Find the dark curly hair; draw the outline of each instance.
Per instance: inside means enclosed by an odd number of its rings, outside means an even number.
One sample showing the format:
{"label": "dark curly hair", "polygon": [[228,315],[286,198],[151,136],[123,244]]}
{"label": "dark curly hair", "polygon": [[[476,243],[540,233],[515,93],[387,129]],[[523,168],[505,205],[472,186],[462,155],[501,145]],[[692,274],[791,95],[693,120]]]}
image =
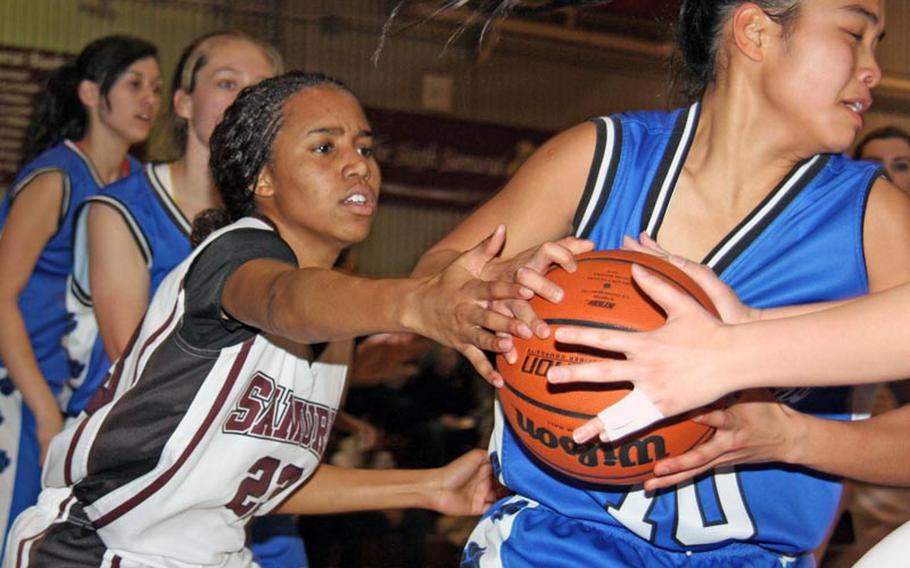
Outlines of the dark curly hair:
{"label": "dark curly hair", "polygon": [[263,168],[271,161],[274,141],[283,123],[285,103],[295,94],[305,89],[325,85],[329,85],[351,92],[342,82],[324,74],[292,71],[245,88],[230,107],[225,111],[223,119],[216,127],[210,140],[210,171],[224,205],[223,209],[210,209],[202,212],[194,220],[191,241],[194,247],[213,231],[254,212],[254,187]]}
{"label": "dark curly hair", "polygon": [[[676,29],[677,51],[673,64],[674,70],[674,83],[679,86],[682,93],[689,101],[699,100],[716,78],[716,62],[721,43],[723,28],[739,6],[748,0],[685,0],[682,4]],[[801,0],[750,0],[759,6],[770,18],[782,26],[785,33],[789,33],[800,11]]]}
{"label": "dark curly hair", "polygon": [[105,102],[109,104],[108,95],[115,82],[133,62],[150,57],[157,57],[158,51],[156,46],[142,39],[123,35],[112,35],[100,38],[87,45],[74,60],[57,69],[48,76],[43,87],[41,97],[27,129],[24,156],[24,163],[29,162],[45,150],[66,139],[81,140],[85,135],[88,115],[78,96],[78,86],[83,79],[96,83]]}
{"label": "dark curly hair", "polygon": [[853,157],[858,160],[863,158],[863,154],[866,146],[871,142],[875,140],[886,139],[900,139],[910,145],[910,133],[900,128],[892,126],[888,126],[874,130],[865,135],[857,144],[854,150]]}

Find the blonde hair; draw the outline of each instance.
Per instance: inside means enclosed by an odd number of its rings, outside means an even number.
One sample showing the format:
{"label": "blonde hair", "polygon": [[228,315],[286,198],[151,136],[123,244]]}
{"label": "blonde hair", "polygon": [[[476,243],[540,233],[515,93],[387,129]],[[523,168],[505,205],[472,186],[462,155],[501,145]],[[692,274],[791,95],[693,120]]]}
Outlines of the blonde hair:
{"label": "blonde hair", "polygon": [[284,62],[280,53],[270,44],[238,30],[226,30],[203,35],[187,46],[182,53],[174,72],[171,85],[171,101],[166,115],[165,138],[172,152],[182,157],[187,139],[187,121],[176,113],[173,104],[173,96],[179,89],[190,95],[195,90],[197,73],[207,64],[210,53],[220,45],[232,41],[243,41],[257,46],[272,64],[272,72],[274,76],[284,72]]}

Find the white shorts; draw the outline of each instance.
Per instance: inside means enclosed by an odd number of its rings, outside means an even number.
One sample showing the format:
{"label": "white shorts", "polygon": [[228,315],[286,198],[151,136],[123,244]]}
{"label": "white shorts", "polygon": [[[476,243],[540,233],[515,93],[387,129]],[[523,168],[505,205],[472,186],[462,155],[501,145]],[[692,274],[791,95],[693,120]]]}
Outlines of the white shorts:
{"label": "white shorts", "polygon": [[[32,565],[103,568],[187,568],[200,566],[161,555],[138,554],[127,550],[108,549],[81,509],[70,488],[45,488],[40,495],[37,505],[29,508],[19,515],[9,533],[2,568],[26,568]],[[204,568],[257,568],[248,549],[244,549],[237,553],[225,556],[222,562]]]}

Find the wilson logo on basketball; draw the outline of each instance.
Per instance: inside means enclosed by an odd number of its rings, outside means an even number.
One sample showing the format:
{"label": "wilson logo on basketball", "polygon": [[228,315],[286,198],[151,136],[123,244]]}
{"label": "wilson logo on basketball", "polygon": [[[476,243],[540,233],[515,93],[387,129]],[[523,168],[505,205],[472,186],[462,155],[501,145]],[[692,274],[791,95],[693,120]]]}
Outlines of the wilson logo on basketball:
{"label": "wilson logo on basketball", "polygon": [[[602,410],[623,399],[630,391],[628,383],[601,384],[596,381],[588,383],[554,384],[545,379],[548,371],[556,366],[612,360],[621,356],[615,353],[558,342],[552,333],[547,337],[514,338],[517,362],[509,363],[503,355],[497,356],[497,367],[506,383],[498,393],[500,409],[516,438],[530,453],[559,473],[587,482],[609,485],[634,485],[653,477],[654,462],[667,457],[680,455],[711,438],[714,428],[693,421],[686,415],[663,421],[632,439],[625,438],[614,443],[576,445],[570,433]],[[576,256],[577,270],[571,274],[558,266],[547,272],[547,278],[564,290],[563,301],[554,303],[537,296],[528,301],[538,316],[555,327],[565,325],[616,328],[639,331],[654,330],[665,322],[666,315],[636,288],[631,277],[632,264],[641,265],[669,284],[683,290],[716,315],[707,295],[680,269],[655,256],[629,251],[597,251]]]}
{"label": "wilson logo on basketball", "polygon": [[516,425],[533,440],[552,450],[559,449],[567,455],[577,457],[579,464],[587,467],[610,466],[618,465],[623,468],[635,467],[648,464],[668,456],[663,436],[653,435],[640,439],[633,439],[617,447],[612,444],[576,444],[570,436],[558,436],[550,430],[543,427],[536,427],[533,421],[516,409],[515,414]]}

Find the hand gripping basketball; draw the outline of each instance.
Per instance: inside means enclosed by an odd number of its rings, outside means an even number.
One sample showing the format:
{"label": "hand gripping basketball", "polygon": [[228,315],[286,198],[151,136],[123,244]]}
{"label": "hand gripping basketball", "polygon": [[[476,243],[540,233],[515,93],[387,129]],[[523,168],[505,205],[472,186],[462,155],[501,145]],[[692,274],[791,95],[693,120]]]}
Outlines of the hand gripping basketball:
{"label": "hand gripping basketball", "polygon": [[[546,276],[566,291],[564,300],[556,305],[537,298],[530,300],[535,310],[556,332],[548,338],[515,339],[514,344],[519,356],[514,365],[502,357],[496,362],[506,384],[499,392],[500,407],[518,439],[549,468],[585,481],[607,484],[633,484],[651,478],[656,460],[681,454],[710,439],[714,429],[684,417],[662,420],[671,413],[643,389],[629,390],[629,382],[634,384],[636,359],[624,360],[620,357],[642,336],[664,325],[666,312],[641,292],[630,270],[639,263],[654,271],[653,278],[697,300],[691,302],[702,311],[701,304],[713,311],[710,300],[684,272],[657,257],[630,251],[600,251],[577,256],[578,269],[572,274],[555,267]],[[637,436],[630,435],[660,421],[658,425]],[[602,432],[604,443],[589,441]],[[576,429],[587,436],[572,436]],[[606,337],[610,348],[603,348]]]}
{"label": "hand gripping basketball", "polygon": [[556,333],[557,341],[624,354],[626,360],[610,360],[582,365],[556,367],[549,372],[548,378],[552,383],[589,382],[605,383],[630,382],[635,389],[621,401],[602,410],[598,415],[575,430],[573,439],[580,443],[598,436],[604,441],[614,440],[641,430],[666,417],[695,409],[714,402],[733,389],[717,369],[727,349],[726,327],[693,298],[665,280],[638,266],[632,266],[634,282],[667,313],[667,323],[652,332],[633,332],[562,326]]}

